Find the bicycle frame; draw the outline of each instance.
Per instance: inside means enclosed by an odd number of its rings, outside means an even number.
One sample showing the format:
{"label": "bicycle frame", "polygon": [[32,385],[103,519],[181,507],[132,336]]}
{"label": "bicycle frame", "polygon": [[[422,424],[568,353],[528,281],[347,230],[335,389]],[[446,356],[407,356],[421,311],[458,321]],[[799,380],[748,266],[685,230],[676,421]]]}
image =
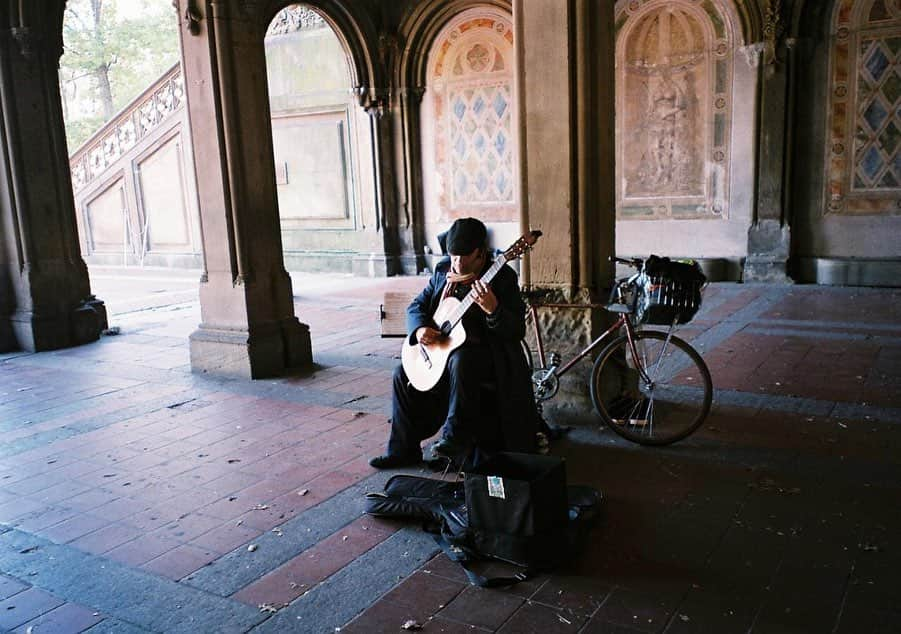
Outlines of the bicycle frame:
{"label": "bicycle frame", "polygon": [[[634,336],[635,331],[628,317],[628,313],[621,313],[614,324],[603,333],[596,338],[580,352],[561,367],[553,369],[553,375],[557,378],[562,377],[576,364],[591,353],[606,339],[621,328],[625,326],[627,339],[634,358],[640,358],[635,347]],[[538,307],[579,309],[596,308],[606,308],[606,304],[575,304],[561,303],[535,304],[528,302],[528,310],[530,315],[535,336],[539,361],[542,368],[548,369],[542,336],[539,328],[537,311]],[[650,380],[642,364],[637,368],[644,380]],[[672,334],[672,326],[668,331],[667,341]]]}

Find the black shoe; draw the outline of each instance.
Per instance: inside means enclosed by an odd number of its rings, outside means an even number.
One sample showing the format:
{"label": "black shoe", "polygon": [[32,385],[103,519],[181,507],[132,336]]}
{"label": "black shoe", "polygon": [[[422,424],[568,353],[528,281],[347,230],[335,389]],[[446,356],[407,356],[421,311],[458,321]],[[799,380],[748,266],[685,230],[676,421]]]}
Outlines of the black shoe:
{"label": "black shoe", "polygon": [[432,451],[435,455],[449,458],[453,458],[458,456],[468,449],[466,445],[458,441],[452,437],[443,437],[434,444],[432,446]]}
{"label": "black shoe", "polygon": [[374,457],[370,459],[369,464],[376,469],[392,469],[416,465],[422,461],[422,456],[412,455],[408,456],[404,455],[387,454]]}

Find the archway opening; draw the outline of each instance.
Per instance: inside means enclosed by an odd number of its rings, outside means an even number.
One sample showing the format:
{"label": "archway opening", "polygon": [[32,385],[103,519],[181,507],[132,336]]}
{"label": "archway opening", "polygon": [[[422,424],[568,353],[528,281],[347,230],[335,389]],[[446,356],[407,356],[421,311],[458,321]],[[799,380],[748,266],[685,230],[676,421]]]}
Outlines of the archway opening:
{"label": "archway opening", "polygon": [[286,270],[297,272],[353,272],[355,255],[366,250],[363,232],[369,221],[365,209],[372,209],[372,147],[370,141],[368,116],[356,102],[352,61],[341,35],[320,12],[307,5],[293,4],[281,10],[270,23],[265,38],[266,61],[280,220]]}
{"label": "archway opening", "polygon": [[[60,61],[59,77],[80,245],[90,275],[93,292],[104,298],[111,317],[121,313],[195,300],[201,264],[201,244],[184,86],[181,71],[177,12],[169,0],[67,0],[63,23],[64,51]],[[160,277],[159,269],[189,269],[179,275]]]}

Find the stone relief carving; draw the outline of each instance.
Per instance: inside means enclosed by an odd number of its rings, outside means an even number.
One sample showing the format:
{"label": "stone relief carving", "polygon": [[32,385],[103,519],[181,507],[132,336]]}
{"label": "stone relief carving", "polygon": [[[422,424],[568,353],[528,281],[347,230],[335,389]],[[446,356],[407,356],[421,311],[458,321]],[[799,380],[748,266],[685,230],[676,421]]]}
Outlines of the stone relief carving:
{"label": "stone relief carving", "polygon": [[321,28],[326,26],[325,20],[315,11],[305,6],[299,5],[292,5],[280,11],[271,22],[266,33],[266,37],[282,35],[305,29]]}
{"label": "stone relief carving", "polygon": [[617,108],[622,115],[617,120],[618,213],[620,218],[698,218],[723,216],[728,210],[729,134],[731,106],[732,23],[717,8],[718,3],[687,0],[634,0],[617,3],[618,37]]}
{"label": "stone relief carving", "polygon": [[643,151],[637,171],[637,181],[641,189],[648,191],[668,191],[688,192],[694,184],[692,176],[693,158],[689,150],[691,141],[692,116],[685,88],[688,82],[673,78],[668,71],[660,76],[649,79],[649,101],[640,122],[640,127],[646,131]]}

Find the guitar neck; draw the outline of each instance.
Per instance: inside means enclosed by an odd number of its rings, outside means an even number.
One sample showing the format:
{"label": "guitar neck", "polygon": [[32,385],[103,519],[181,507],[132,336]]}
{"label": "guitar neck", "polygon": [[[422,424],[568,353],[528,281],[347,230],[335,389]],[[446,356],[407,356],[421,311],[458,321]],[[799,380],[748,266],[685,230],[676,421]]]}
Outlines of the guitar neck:
{"label": "guitar neck", "polygon": [[[448,320],[452,328],[458,324],[466,312],[474,303],[474,299],[471,293],[468,293],[457,308],[451,315]],[[490,284],[491,281],[506,263],[506,259],[500,255],[493,263],[491,267],[484,273],[480,279],[485,285]]]}

